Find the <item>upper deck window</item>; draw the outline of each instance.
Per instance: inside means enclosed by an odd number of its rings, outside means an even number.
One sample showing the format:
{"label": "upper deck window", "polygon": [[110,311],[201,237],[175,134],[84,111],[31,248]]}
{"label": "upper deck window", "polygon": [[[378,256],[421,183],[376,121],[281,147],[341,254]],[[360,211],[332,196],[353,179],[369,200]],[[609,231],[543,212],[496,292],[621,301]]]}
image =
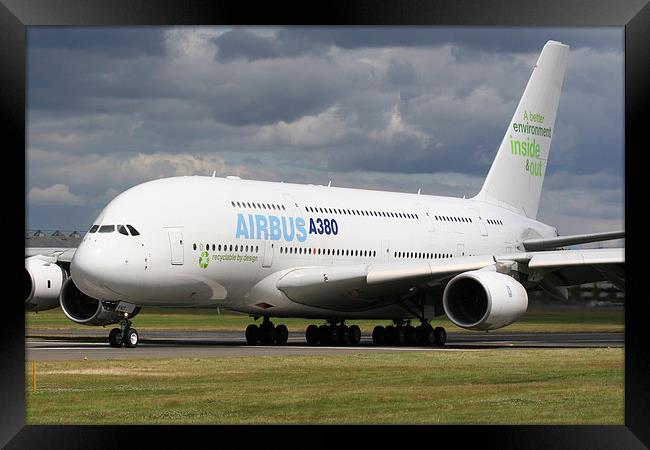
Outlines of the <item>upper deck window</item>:
{"label": "upper deck window", "polygon": [[101,233],[110,233],[115,231],[115,225],[103,225],[99,227],[98,232]]}

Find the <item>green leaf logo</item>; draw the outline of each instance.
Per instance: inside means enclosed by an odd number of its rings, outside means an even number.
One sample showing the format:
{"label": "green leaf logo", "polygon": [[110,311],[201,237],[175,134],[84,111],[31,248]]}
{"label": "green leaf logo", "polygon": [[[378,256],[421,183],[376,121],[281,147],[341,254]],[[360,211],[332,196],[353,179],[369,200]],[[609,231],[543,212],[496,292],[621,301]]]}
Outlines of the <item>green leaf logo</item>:
{"label": "green leaf logo", "polygon": [[199,266],[203,269],[207,268],[209,263],[210,257],[208,252],[206,251],[205,251],[201,253],[199,260]]}

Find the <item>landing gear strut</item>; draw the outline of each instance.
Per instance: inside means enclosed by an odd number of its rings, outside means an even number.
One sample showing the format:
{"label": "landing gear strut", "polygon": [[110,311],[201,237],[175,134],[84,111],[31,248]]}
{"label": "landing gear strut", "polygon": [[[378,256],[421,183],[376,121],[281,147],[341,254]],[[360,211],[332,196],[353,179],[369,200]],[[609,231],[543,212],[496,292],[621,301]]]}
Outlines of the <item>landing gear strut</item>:
{"label": "landing gear strut", "polygon": [[128,348],[133,348],[137,347],[139,340],[139,336],[137,332],[138,331],[131,327],[131,321],[127,319],[126,314],[120,321],[120,328],[114,328],[110,331],[108,339],[110,347],[119,348],[123,346],[123,345]]}

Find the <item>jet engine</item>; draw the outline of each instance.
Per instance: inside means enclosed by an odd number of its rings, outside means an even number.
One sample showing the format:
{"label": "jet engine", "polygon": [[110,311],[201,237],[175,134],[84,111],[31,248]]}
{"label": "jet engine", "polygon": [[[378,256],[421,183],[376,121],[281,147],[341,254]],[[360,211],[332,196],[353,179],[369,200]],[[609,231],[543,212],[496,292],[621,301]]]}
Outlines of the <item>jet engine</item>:
{"label": "jet engine", "polygon": [[443,294],[443,307],[448,318],[455,324],[463,328],[484,331],[497,329],[515,322],[526,312],[528,303],[528,296],[524,287],[512,277],[501,273],[490,271],[479,270],[462,273],[456,276],[447,284]]}
{"label": "jet engine", "polygon": [[[91,297],[80,291],[74,283],[72,278],[68,278],[63,285],[60,296],[60,305],[65,315],[75,323],[92,326],[101,326],[118,323],[121,318],[119,313],[115,310],[115,306],[105,303],[100,300]],[[136,316],[133,313],[129,318]],[[138,307],[136,314],[140,311]]]}
{"label": "jet engine", "polygon": [[56,308],[59,304],[59,295],[62,286],[67,276],[64,270],[56,264],[32,257],[25,260],[24,282],[25,290],[25,304],[26,310],[33,311],[41,311]]}

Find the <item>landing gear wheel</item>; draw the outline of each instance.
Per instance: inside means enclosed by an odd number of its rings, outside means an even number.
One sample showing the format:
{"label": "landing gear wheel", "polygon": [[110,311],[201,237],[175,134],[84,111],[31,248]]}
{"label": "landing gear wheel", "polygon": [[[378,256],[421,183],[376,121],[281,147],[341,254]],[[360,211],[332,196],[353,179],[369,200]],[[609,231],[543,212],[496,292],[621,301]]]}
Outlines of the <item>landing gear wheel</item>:
{"label": "landing gear wheel", "polygon": [[428,346],[432,346],[436,345],[436,339],[434,329],[431,327],[425,327],[424,330],[425,337],[425,341],[424,345]]}
{"label": "landing gear wheel", "polygon": [[400,325],[395,328],[395,343],[400,346],[401,346],[405,345],[406,341],[406,335],[405,337],[406,329],[404,326]]}
{"label": "landing gear wheel", "polygon": [[250,324],[246,329],[245,334],[247,343],[253,345],[258,343],[260,335],[259,328],[258,326],[254,324]]}
{"label": "landing gear wheel", "polygon": [[330,326],[329,328],[328,326],[329,338],[329,343],[334,346],[336,346],[340,344],[339,337],[339,331],[337,326]]}
{"label": "landing gear wheel", "polygon": [[349,344],[349,330],[348,326],[344,325],[340,325],[336,328],[337,336],[337,340],[338,344],[344,346]]}
{"label": "landing gear wheel", "polygon": [[382,326],[376,326],[373,330],[372,338],[374,346],[375,345],[380,346],[385,344],[385,328]]}
{"label": "landing gear wheel", "polygon": [[263,323],[260,327],[260,342],[264,344],[272,344],[275,340],[275,328],[273,324],[269,322]]}
{"label": "landing gear wheel", "polygon": [[281,324],[275,327],[275,340],[277,344],[282,345],[286,344],[288,339],[288,330],[286,326]]}
{"label": "landing gear wheel", "polygon": [[318,326],[312,324],[307,327],[305,335],[306,339],[308,345],[318,345],[319,330]]}
{"label": "landing gear wheel", "polygon": [[349,344],[355,346],[359,345],[361,337],[361,333],[360,329],[357,325],[353,325],[348,328],[349,334]]}
{"label": "landing gear wheel", "polygon": [[421,345],[425,345],[425,329],[422,325],[418,325],[420,326],[415,327],[415,335],[417,344]]}
{"label": "landing gear wheel", "polygon": [[394,326],[390,325],[386,327],[385,328],[385,344],[388,345],[395,345],[396,339],[396,330]]}
{"label": "landing gear wheel", "polygon": [[139,337],[137,332],[135,329],[131,328],[125,332],[124,341],[124,343],[125,347],[129,348],[133,348],[137,347],[139,341]]}
{"label": "landing gear wheel", "polygon": [[410,325],[406,325],[404,328],[405,330],[405,344],[409,346],[412,346],[417,344],[417,339],[415,329],[416,328]]}
{"label": "landing gear wheel", "polygon": [[325,345],[329,344],[331,339],[330,328],[328,325],[321,325],[318,329],[319,333],[318,334],[319,338],[318,338],[320,346],[321,345]]}
{"label": "landing gear wheel", "polygon": [[442,346],[446,343],[447,337],[445,329],[442,327],[436,327],[434,330],[434,337],[435,345],[438,346]]}
{"label": "landing gear wheel", "polygon": [[114,328],[110,331],[108,339],[110,347],[118,348],[122,347],[123,343],[122,334],[120,329],[118,328]]}

